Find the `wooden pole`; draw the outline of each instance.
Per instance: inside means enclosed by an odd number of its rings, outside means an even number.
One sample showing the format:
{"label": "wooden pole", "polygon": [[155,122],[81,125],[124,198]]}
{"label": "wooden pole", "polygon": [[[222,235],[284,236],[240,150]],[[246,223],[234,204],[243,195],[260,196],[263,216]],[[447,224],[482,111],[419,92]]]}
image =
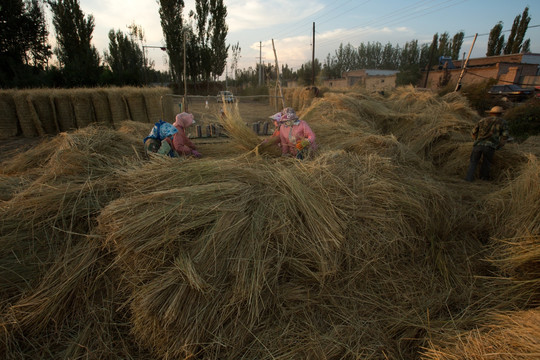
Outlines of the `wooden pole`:
{"label": "wooden pole", "polygon": [[275,58],[275,62],[277,77],[277,83],[279,88],[281,100],[282,100],[282,108],[286,108],[281,85],[281,81],[279,73],[279,68],[277,56],[274,43],[274,39],[272,39],[272,42],[273,50]]}
{"label": "wooden pole", "polygon": [[466,70],[467,65],[473,48],[475,44],[476,38],[477,40],[478,33],[476,33],[472,43],[466,60],[461,72],[457,83],[454,92],[458,92],[461,87],[461,82]]}
{"label": "wooden pole", "polygon": [[314,87],[315,83],[315,62],[314,64],[315,56],[315,22],[313,22],[313,29],[312,52],[312,84]]}
{"label": "wooden pole", "polygon": [[186,32],[184,32],[183,51],[183,64],[184,88],[183,107],[183,112],[187,112],[188,111],[187,100],[187,87],[186,68]]}

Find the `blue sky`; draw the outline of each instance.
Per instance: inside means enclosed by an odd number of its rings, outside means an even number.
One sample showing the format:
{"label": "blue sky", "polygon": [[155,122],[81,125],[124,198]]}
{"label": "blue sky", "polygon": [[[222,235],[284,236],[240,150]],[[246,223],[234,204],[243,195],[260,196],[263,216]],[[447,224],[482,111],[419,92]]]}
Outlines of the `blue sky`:
{"label": "blue sky", "polygon": [[[510,30],[515,17],[523,12],[527,5],[531,19],[526,37],[531,39],[531,52],[540,53],[540,0],[518,0],[318,0],[314,1],[298,0],[225,0],[228,12],[227,22],[229,27],[227,42],[231,44],[239,43],[241,50],[240,68],[255,67],[261,56],[264,63],[274,63],[273,38],[280,66],[287,63],[294,70],[312,58],[313,25],[315,21],[315,57],[322,61],[329,55],[333,55],[341,43],[356,46],[369,42],[391,43],[396,46],[416,38],[421,44],[430,42],[434,34],[446,32],[451,36],[460,31],[464,32],[466,37],[461,52],[468,54],[475,34],[479,34],[470,57],[484,57],[486,50],[489,30],[499,21],[503,21],[503,31]],[[108,48],[108,33],[111,29],[127,31],[127,26],[133,23],[142,26],[146,35],[146,45],[164,45],[156,0],[79,0],[81,8],[86,15],[92,14],[96,18],[93,42],[101,54]],[[167,66],[165,53],[158,49],[148,48],[148,56],[154,60],[156,69],[165,70]],[[185,16],[194,6],[195,0],[186,0]],[[52,26],[49,31],[54,34]]]}

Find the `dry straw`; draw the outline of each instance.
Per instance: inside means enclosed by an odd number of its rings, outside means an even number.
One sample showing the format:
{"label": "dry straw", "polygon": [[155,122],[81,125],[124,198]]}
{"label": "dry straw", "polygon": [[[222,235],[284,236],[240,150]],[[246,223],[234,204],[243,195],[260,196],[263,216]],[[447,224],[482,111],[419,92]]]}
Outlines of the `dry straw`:
{"label": "dry straw", "polygon": [[93,91],[92,89],[79,88],[77,89],[73,89],[70,93],[72,104],[76,122],[78,128],[83,128],[91,124],[96,122],[95,114],[91,98]]}
{"label": "dry straw", "polygon": [[76,129],[77,127],[73,106],[71,99],[69,95],[68,90],[62,90],[54,89],[51,94],[51,100],[54,105],[55,111],[57,118],[59,129],[59,131],[68,131]]}
{"label": "dry straw", "polygon": [[120,122],[125,120],[129,120],[130,118],[129,112],[126,101],[123,95],[123,88],[108,88],[107,94],[111,112],[113,124],[115,125]]}
{"label": "dry straw", "polygon": [[[537,167],[535,159],[515,167],[515,175],[481,187],[447,175],[438,159],[459,154],[447,143],[460,142],[467,124],[474,123],[457,98],[443,99],[405,89],[392,96],[396,103],[362,93],[326,94],[299,113],[315,131],[321,147],[318,156],[308,160],[251,156],[261,141],[243,122],[235,105],[227,105],[223,124],[232,142],[225,145],[203,144],[214,155],[180,160],[156,155],[142,161],[142,140],[153,124],[130,121],[121,123],[119,130],[95,126],[61,134],[2,165],[3,183],[18,183],[7,200],[0,202],[0,353],[6,358],[83,358],[139,358],[270,359],[310,358],[361,359],[459,358],[469,349],[461,344],[488,346],[516,355],[507,345],[513,344],[530,358],[537,352],[534,336],[538,331],[526,321],[537,314],[509,313],[495,321],[485,321],[495,310],[522,309],[537,295],[534,274],[522,266],[537,261]],[[488,262],[485,241],[504,238],[504,246]],[[496,272],[512,274],[512,280],[493,276]],[[241,155],[221,151],[221,146],[238,151]],[[479,326],[481,337],[468,331]],[[416,138],[417,132],[425,132],[427,139]],[[521,286],[524,278],[531,286]]]}
{"label": "dry straw", "polygon": [[145,106],[147,113],[147,117],[149,122],[154,123],[161,119],[165,121],[170,120],[164,118],[164,113],[162,101],[162,97],[167,94],[172,94],[170,88],[160,87],[153,88],[145,89],[143,93],[144,97]]}
{"label": "dry straw", "polygon": [[45,136],[45,132],[33,105],[29,100],[29,93],[26,91],[21,91],[15,93],[13,97],[17,113],[17,117],[19,121],[23,135],[26,137]]}
{"label": "dry straw", "polygon": [[132,120],[138,122],[149,123],[143,92],[140,88],[123,87],[122,90],[123,96],[126,101],[128,108],[131,121]]}
{"label": "dry straw", "polygon": [[489,322],[477,329],[460,334],[458,338],[448,340],[449,344],[442,346],[437,346],[429,349],[423,354],[422,359],[429,360],[479,359],[495,359],[526,360],[537,358],[540,353],[540,343],[538,335],[540,334],[540,312],[537,308],[526,311],[512,312],[497,314],[493,314]]}
{"label": "dry straw", "polygon": [[29,92],[29,100],[34,108],[37,116],[46,134],[53,135],[59,132],[59,126],[57,120],[55,109],[52,102],[51,103],[50,91],[45,89],[34,89]]}
{"label": "dry straw", "polygon": [[112,115],[108,98],[107,90],[101,89],[95,89],[91,94],[92,105],[93,107],[97,123],[107,126],[114,126]]}
{"label": "dry straw", "polygon": [[13,100],[14,91],[0,90],[0,138],[8,138],[16,136],[18,129],[17,130],[18,121],[15,104]]}

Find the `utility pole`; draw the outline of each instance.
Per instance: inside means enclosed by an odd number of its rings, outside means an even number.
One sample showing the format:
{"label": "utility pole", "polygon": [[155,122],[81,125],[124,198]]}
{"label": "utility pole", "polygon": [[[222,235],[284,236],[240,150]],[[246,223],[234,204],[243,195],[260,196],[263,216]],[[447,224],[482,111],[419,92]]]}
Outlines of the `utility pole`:
{"label": "utility pole", "polygon": [[315,83],[315,61],[314,63],[315,57],[315,22],[313,22],[313,31],[312,50],[312,84],[314,87]]}
{"label": "utility pole", "polygon": [[476,38],[477,40],[478,33],[476,33],[474,38],[470,49],[466,60],[464,66],[463,64],[462,70],[455,88],[454,92],[456,92],[460,90],[461,86],[461,82],[463,77],[466,70],[467,65],[473,48],[475,44]]}

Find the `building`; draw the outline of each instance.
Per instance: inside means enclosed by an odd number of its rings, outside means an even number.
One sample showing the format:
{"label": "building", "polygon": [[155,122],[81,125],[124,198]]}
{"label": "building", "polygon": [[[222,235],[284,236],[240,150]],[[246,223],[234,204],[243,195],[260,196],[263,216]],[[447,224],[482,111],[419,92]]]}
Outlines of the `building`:
{"label": "building", "polygon": [[[465,72],[461,81],[462,86],[484,82],[490,79],[495,79],[497,84],[514,84],[526,86],[540,85],[540,54],[525,53],[527,54],[513,54],[469,59]],[[465,60],[452,60],[443,65],[441,60],[438,65],[432,66],[428,71],[424,71],[419,86],[433,89],[437,89],[443,87],[448,84],[457,84],[459,78],[462,72],[462,67]]]}
{"label": "building", "polygon": [[339,79],[330,79],[324,81],[323,85],[330,88],[346,88],[354,86],[358,86],[370,91],[381,91],[395,88],[396,76],[399,71],[395,70],[361,69],[363,70],[355,70],[343,73],[343,77]]}

